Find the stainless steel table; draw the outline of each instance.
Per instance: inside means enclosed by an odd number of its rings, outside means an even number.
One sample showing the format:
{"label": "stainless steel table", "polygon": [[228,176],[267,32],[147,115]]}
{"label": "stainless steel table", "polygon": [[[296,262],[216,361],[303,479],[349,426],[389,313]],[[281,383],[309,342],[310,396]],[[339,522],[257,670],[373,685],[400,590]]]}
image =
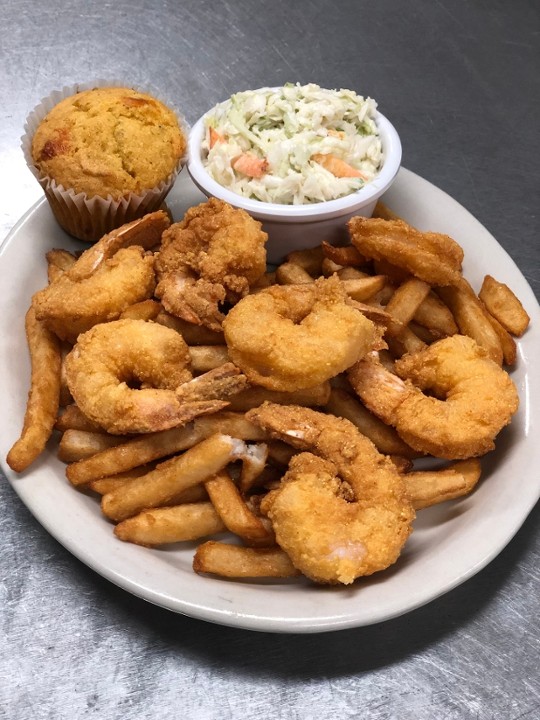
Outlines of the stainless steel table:
{"label": "stainless steel table", "polygon": [[[21,158],[19,139],[27,112],[54,87],[99,77],[120,78],[136,85],[150,84],[177,101],[190,123],[213,104],[237,90],[294,81],[352,88],[376,99],[401,133],[404,149],[403,164],[461,201],[494,235],[516,262],[537,294],[540,287],[539,207],[540,7],[534,0],[455,0],[395,2],[388,0],[231,1],[141,0],[110,2],[3,0],[0,51],[0,231],[2,238],[42,193]],[[538,505],[507,548],[476,577],[425,607],[381,625],[321,635],[268,635],[215,626],[158,609],[113,586],[71,556],[31,516],[4,479],[1,485],[0,717],[9,720],[67,720],[129,718],[319,718],[511,720],[540,718],[539,648],[540,538]]]}

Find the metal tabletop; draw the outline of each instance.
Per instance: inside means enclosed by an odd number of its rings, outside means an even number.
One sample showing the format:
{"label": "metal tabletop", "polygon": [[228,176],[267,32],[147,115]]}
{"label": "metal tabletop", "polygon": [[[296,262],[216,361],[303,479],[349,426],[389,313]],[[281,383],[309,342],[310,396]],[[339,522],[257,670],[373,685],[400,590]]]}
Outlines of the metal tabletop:
{"label": "metal tabletop", "polygon": [[[315,82],[324,87],[347,87],[374,98],[399,130],[403,145],[403,165],[449,193],[483,223],[516,262],[538,297],[540,278],[539,210],[540,6],[535,0],[424,0],[367,2],[363,0],[180,1],[2,0],[0,38],[0,232],[1,238],[43,193],[25,165],[19,144],[26,115],[51,89],[100,77],[123,79],[129,84],[154,87],[175,101],[190,122],[235,91],[288,82]],[[464,584],[426,606],[397,619],[369,627],[316,635],[274,635],[221,627],[159,609],[112,585],[72,556],[38,524],[4,478],[1,484],[0,619],[0,717],[9,720],[55,720],[165,718],[227,719],[232,718],[330,718],[474,720],[540,718],[538,611],[540,607],[540,507],[535,508],[513,540],[490,565]]]}

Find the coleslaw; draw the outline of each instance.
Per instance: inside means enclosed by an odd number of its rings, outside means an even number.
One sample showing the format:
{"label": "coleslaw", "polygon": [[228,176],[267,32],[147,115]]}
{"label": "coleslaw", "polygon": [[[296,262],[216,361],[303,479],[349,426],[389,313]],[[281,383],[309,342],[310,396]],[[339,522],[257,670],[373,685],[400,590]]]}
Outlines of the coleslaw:
{"label": "coleslaw", "polygon": [[383,152],[376,120],[377,103],[373,99],[360,96],[350,89],[328,90],[315,84],[299,85],[288,84],[278,89],[267,88],[236,93],[230,99],[215,106],[205,117],[205,133],[202,144],[203,165],[214,180],[239,195],[264,202],[282,204],[307,204],[332,200],[357,191],[376,176],[382,164]]}

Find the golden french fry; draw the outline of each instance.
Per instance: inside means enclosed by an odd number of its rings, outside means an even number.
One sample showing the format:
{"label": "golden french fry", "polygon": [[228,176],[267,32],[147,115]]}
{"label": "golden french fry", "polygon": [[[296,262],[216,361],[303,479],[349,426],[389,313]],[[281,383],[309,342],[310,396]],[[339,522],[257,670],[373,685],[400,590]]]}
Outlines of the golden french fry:
{"label": "golden french fry", "polygon": [[188,425],[181,428],[175,428],[134,438],[116,447],[104,451],[84,460],[69,465],[66,470],[66,476],[74,486],[82,485],[99,478],[117,474],[182,451],[187,450],[214,433],[222,433],[245,440],[265,440],[267,434],[245,418],[243,414],[225,412],[198,418]]}
{"label": "golden french fry", "polygon": [[111,519],[116,521],[123,520],[140,512],[144,509],[153,508],[170,502],[171,498],[189,487],[203,482],[214,475],[229,463],[239,459],[247,450],[244,442],[230,436],[217,433],[198,443],[182,454],[174,457],[158,465],[153,471],[142,477],[134,480],[114,491],[106,494],[102,497],[101,506],[103,513]]}
{"label": "golden french fry", "polygon": [[439,334],[422,325],[417,324],[415,321],[411,321],[408,326],[408,329],[424,343],[424,345],[428,345],[441,338]]}
{"label": "golden french fry", "polygon": [[58,417],[55,424],[55,429],[64,432],[68,430],[82,430],[90,432],[103,432],[103,429],[96,423],[85,416],[77,405],[73,403],[68,405]]}
{"label": "golden french fry", "polygon": [[281,285],[300,284],[306,284],[314,282],[314,278],[301,266],[292,262],[286,262],[277,267],[275,276],[277,283]]}
{"label": "golden french fry", "polygon": [[454,462],[441,470],[425,471],[413,471],[404,475],[405,484],[415,509],[421,509],[452,499],[458,498],[470,493],[476,485],[481,475],[481,462],[476,458]]}
{"label": "golden french fry", "polygon": [[[396,290],[386,305],[385,310],[396,320],[400,322],[403,326],[407,326],[414,316],[419,307],[428,295],[431,290],[430,284],[416,278],[410,278],[402,283]],[[394,332],[393,327],[389,327],[387,333],[393,336]]]}
{"label": "golden french fry", "polygon": [[153,469],[155,468],[155,463],[150,463],[147,465],[138,467],[131,470],[106,477],[97,479],[88,483],[86,487],[100,495],[103,495],[114,490],[115,490],[130,481],[145,475]]}
{"label": "golden french fry", "polygon": [[[104,495],[125,486],[130,482],[147,474],[153,470],[157,464],[152,463],[142,468],[138,468],[126,473],[122,473],[93,481],[86,486],[93,491],[100,495]],[[169,506],[206,501],[208,500],[208,495],[203,485],[197,485],[186,489],[171,497],[163,506]]]}
{"label": "golden french fry", "polygon": [[173,329],[183,336],[185,341],[189,346],[206,345],[224,345],[225,342],[223,333],[211,330],[201,325],[195,325],[161,310],[155,319],[155,322]]}
{"label": "golden french fry", "polygon": [[293,404],[302,405],[307,407],[324,406],[328,400],[331,388],[329,382],[325,382],[316,386],[302,390],[290,392],[274,391],[258,386],[253,386],[239,393],[230,399],[228,408],[232,411],[246,411],[260,405],[266,401],[281,404]]}
{"label": "golden french fry", "polygon": [[530,318],[520,301],[509,287],[505,284],[496,280],[491,275],[486,275],[479,293],[479,297],[482,301],[489,312],[507,331],[516,336],[522,336],[529,324]]}
{"label": "golden french fry", "polygon": [[361,302],[369,300],[384,288],[386,284],[386,277],[382,275],[375,275],[362,278],[342,278],[342,284],[345,291],[351,299]]}
{"label": "golden french fry", "polygon": [[426,343],[418,336],[415,333],[411,328],[407,326],[402,329],[397,335],[387,337],[388,348],[395,357],[400,357],[407,353],[412,354],[420,351],[426,347]]}
{"label": "golden french fry", "polygon": [[238,489],[226,471],[221,471],[205,482],[204,486],[216,511],[228,530],[242,538],[247,543],[271,545],[276,544],[274,535],[255,514],[251,511],[242,497]]}
{"label": "golden french fry", "polygon": [[120,316],[120,319],[137,319],[146,321],[155,320],[163,308],[160,303],[151,299],[147,299],[130,306],[124,310]]}
{"label": "golden french fry", "polygon": [[32,306],[26,313],[25,328],[31,363],[31,375],[30,388],[21,435],[11,448],[7,456],[7,463],[15,472],[23,472],[42,453],[53,429],[59,408],[61,365],[61,345],[59,340],[37,320]]}
{"label": "golden french fry", "polygon": [[319,277],[322,273],[322,264],[324,257],[321,245],[315,247],[291,252],[286,257],[286,261],[298,265],[308,272],[312,277]]}
{"label": "golden french fry", "polygon": [[515,341],[508,331],[503,327],[499,321],[486,310],[488,318],[499,339],[501,345],[503,356],[503,363],[509,366],[514,365],[517,359],[517,346]]}
{"label": "golden french fry", "polygon": [[415,322],[435,333],[440,337],[450,336],[458,332],[458,327],[450,310],[437,296],[433,291],[430,291],[418,307],[413,318]]}
{"label": "golden french fry", "polygon": [[[321,265],[321,272],[326,278],[334,274],[343,272],[345,269],[343,266],[339,265],[333,261],[325,257]],[[348,269],[354,269],[353,267]]]}
{"label": "golden french fry", "polygon": [[299,571],[294,567],[285,552],[279,548],[249,548],[213,541],[208,541],[197,548],[193,562],[193,570],[198,573],[207,573],[225,577],[240,578],[285,578],[299,575]]}
{"label": "golden french fry", "polygon": [[76,261],[76,256],[64,249],[52,249],[46,253],[48,279],[49,283],[54,282],[55,279],[61,275],[73,265]]}
{"label": "golden french fry", "polygon": [[112,447],[115,447],[125,442],[125,437],[112,435],[101,432],[91,432],[82,430],[68,429],[63,433],[58,446],[58,457],[62,462],[69,463],[76,462],[94,455]]}
{"label": "golden french fry", "polygon": [[[349,393],[339,388],[333,388],[331,394],[330,399],[326,406],[327,411],[339,417],[345,418],[354,424],[362,434],[370,439],[380,452],[390,455],[400,456],[406,458],[416,458],[419,454],[406,444],[399,436],[396,431],[374,415]],[[270,457],[273,457],[273,447],[270,443],[269,450]]]}
{"label": "golden french fry", "polygon": [[191,361],[191,365],[192,371],[196,374],[203,373],[216,368],[230,361],[226,345],[201,345],[189,347]]}
{"label": "golden french fry", "polygon": [[294,455],[298,452],[296,449],[284,442],[279,440],[274,440],[267,443],[268,455],[270,459],[279,465],[287,467],[293,455]]}
{"label": "golden french fry", "polygon": [[149,547],[185,541],[190,541],[216,534],[225,530],[225,526],[211,502],[198,502],[168,507],[145,510],[140,513],[117,524],[114,530],[115,535],[121,540]]}
{"label": "golden french fry", "polygon": [[470,337],[476,341],[479,346],[483,347],[491,358],[501,366],[503,361],[503,355],[501,345],[497,334],[487,316],[487,312],[467,281],[463,280],[462,286],[449,286],[437,288],[437,292],[452,312],[461,333]]}
{"label": "golden french fry", "polygon": [[372,276],[365,272],[360,270],[355,267],[342,267],[336,271],[341,280],[364,279]]}

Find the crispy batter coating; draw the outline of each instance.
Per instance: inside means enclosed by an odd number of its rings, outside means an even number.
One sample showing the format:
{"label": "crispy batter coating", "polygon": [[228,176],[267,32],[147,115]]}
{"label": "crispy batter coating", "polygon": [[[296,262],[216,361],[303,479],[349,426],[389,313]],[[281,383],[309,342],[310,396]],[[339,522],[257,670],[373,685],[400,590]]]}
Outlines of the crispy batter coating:
{"label": "crispy batter coating", "polygon": [[387,261],[424,281],[434,285],[459,285],[461,281],[461,265],[463,258],[463,250],[453,239],[444,234],[432,232],[421,232],[401,220],[386,220],[379,218],[354,217],[347,224],[352,244],[357,250],[368,258],[380,261]]}
{"label": "crispy batter coating", "polygon": [[244,296],[266,271],[266,249],[267,234],[262,231],[260,223],[252,218],[243,210],[235,209],[223,201],[212,198],[208,201],[188,210],[182,221],[174,224],[163,234],[161,249],[156,261],[158,280],[157,294],[167,311],[191,322],[218,329],[223,317],[218,305],[223,302],[234,303]]}
{"label": "crispy batter coating", "polygon": [[120,250],[112,257],[101,264],[92,275],[79,281],[72,279],[68,271],[56,278],[49,286],[35,294],[32,301],[37,319],[42,322],[62,340],[75,342],[79,334],[88,330],[96,324],[115,320],[128,307],[152,296],[155,285],[155,276],[153,266],[153,257],[149,255],[139,246],[132,246]]}
{"label": "crispy batter coating", "polygon": [[[497,365],[473,339],[462,335],[455,335],[436,342],[420,352],[405,356],[395,362],[396,375],[388,371],[373,357],[362,359],[349,370],[348,375],[351,384],[365,405],[387,423],[393,425],[405,442],[416,450],[446,459],[459,459],[482,455],[494,448],[494,438],[509,421],[520,405],[516,387],[507,372]],[[428,389],[434,396],[425,394]]]}
{"label": "crispy batter coating", "polygon": [[415,515],[402,478],[389,458],[379,453],[371,441],[363,436],[350,421],[299,406],[283,406],[267,403],[247,413],[247,417],[275,437],[305,452],[292,458],[288,471],[278,489],[271,491],[262,502],[261,508],[271,519],[278,544],[287,552],[296,568],[317,582],[349,584],[359,577],[385,569],[397,560],[410,533]]}
{"label": "crispy batter coating", "polygon": [[293,391],[310,387],[323,382],[345,370],[374,347],[381,335],[377,327],[360,312],[351,306],[338,277],[319,280],[309,285],[287,286],[274,286],[244,298],[230,310],[223,324],[226,341],[231,359],[245,372],[251,382],[272,390]]}

